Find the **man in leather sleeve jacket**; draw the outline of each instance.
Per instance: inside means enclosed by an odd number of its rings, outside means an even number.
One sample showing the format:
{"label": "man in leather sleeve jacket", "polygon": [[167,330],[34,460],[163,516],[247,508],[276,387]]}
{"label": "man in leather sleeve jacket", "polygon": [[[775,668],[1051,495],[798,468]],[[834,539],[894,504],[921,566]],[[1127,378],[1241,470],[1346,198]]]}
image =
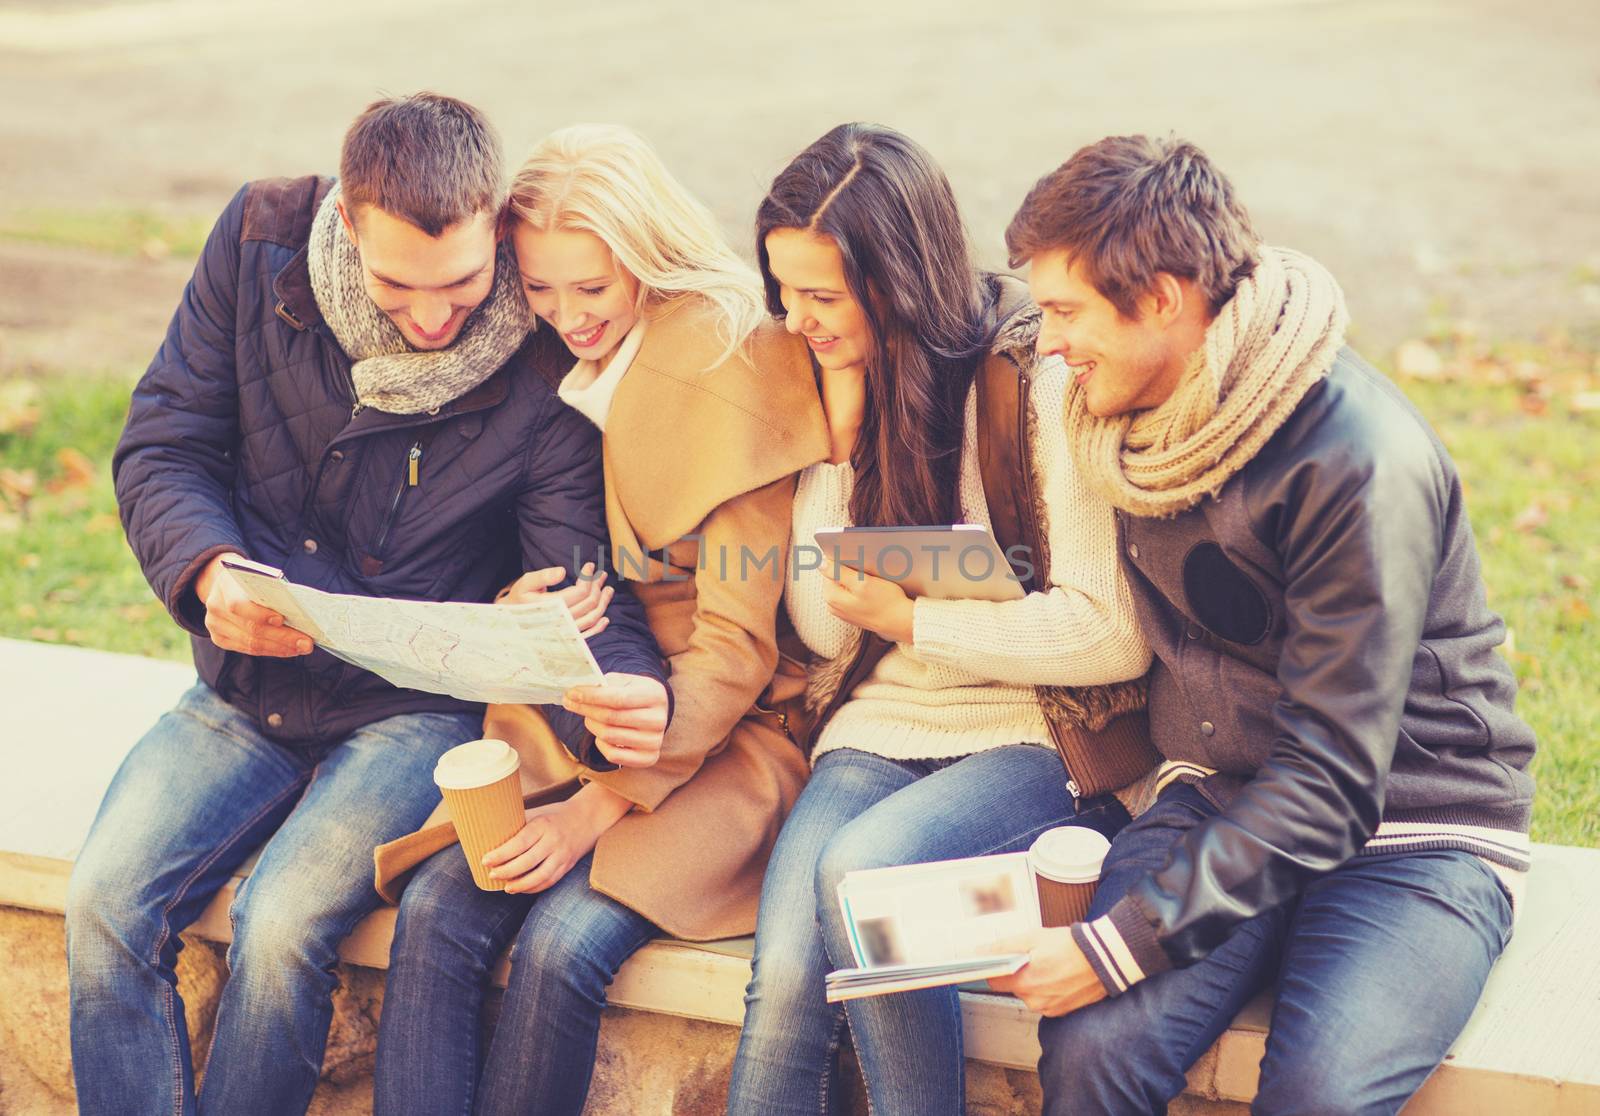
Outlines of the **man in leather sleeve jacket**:
{"label": "man in leather sleeve jacket", "polygon": [[[519,570],[537,570],[570,606],[599,583],[575,587],[576,557],[607,549],[599,445],[591,423],[559,401],[550,382],[565,349],[556,338],[532,336],[519,278],[498,224],[505,189],[499,141],[478,111],[452,98],[424,94],[374,103],[346,134],[338,182],[320,176],[252,182],[239,191],[211,233],[161,348],[135,391],[113,470],[128,542],[157,595],[191,636],[199,681],[130,751],[108,792],[71,876],[67,907],[73,1065],[81,1113],[304,1113],[323,1062],[340,941],[380,900],[373,887],[373,847],[417,829],[440,800],[431,773],[443,751],[482,734],[483,706],[401,687],[337,659],[249,599],[220,560],[230,553],[281,568],[291,581],[329,591],[420,600],[486,601]],[[638,601],[621,591],[590,645],[607,681],[567,699],[611,707],[587,715],[596,746],[617,762],[641,765],[650,728],[657,750],[670,708],[663,665]],[[180,935],[258,847],[261,853],[233,903],[229,967],[198,1098],[175,967]],[[600,805],[577,797],[534,820],[576,846]]]}
{"label": "man in leather sleeve jacket", "polygon": [[1123,796],[1144,810],[1114,841],[1087,921],[1032,938],[1030,964],[997,984],[1041,1012],[1042,1077],[1048,1114],[1158,1112],[1185,1087],[1185,1072],[1260,988],[1276,983],[1276,1002],[1254,1112],[1395,1112],[1426,1079],[1465,1024],[1511,931],[1514,903],[1528,865],[1533,733],[1513,712],[1515,681],[1496,651],[1505,629],[1488,607],[1460,480],[1439,438],[1396,388],[1344,344],[1344,297],[1330,275],[1306,255],[1260,244],[1229,183],[1192,144],[1137,136],[1109,138],[1082,150],[1034,187],[1006,233],[1013,264],[1031,263],[1030,287],[1044,314],[1038,350],[1062,357],[1076,374],[1064,421],[1086,474],[1117,510],[1121,556],[1155,660],[1148,682],[1152,737],[1166,763]]}

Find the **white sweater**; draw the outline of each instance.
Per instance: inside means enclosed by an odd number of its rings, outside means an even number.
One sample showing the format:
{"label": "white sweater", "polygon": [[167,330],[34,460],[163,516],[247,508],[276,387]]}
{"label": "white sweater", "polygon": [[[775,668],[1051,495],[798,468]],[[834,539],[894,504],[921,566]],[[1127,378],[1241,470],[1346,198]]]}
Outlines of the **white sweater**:
{"label": "white sweater", "polygon": [[[1110,505],[1090,492],[1076,470],[1061,419],[1070,374],[1062,361],[1053,358],[1035,365],[1031,403],[1038,418],[1032,450],[1048,518],[1050,588],[1009,602],[917,599],[914,606],[914,640],[892,648],[832,717],[815,746],[813,760],[833,748],[848,747],[897,759],[952,758],[1012,743],[1051,743],[1034,685],[1098,685],[1140,677],[1150,665],[1150,652],[1138,628],[1132,601],[1116,552],[1115,522]],[[850,526],[849,502],[854,476],[851,465],[822,462],[801,472],[792,523],[797,546],[809,541],[820,526]],[[813,653],[832,659],[845,651],[852,629],[826,609],[822,571],[797,569],[786,585],[785,601],[797,633]],[[991,527],[977,456],[976,391],[967,396],[959,485],[964,521]]]}

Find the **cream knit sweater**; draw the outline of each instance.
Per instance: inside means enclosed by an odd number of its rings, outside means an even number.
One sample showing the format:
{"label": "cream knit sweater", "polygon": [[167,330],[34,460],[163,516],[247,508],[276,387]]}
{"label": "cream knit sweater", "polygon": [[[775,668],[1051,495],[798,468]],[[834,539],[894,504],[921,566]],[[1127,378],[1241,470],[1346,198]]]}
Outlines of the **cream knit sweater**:
{"label": "cream knit sweater", "polygon": [[[833,716],[815,745],[813,760],[833,748],[848,747],[897,759],[952,758],[1012,743],[1051,744],[1034,685],[1100,685],[1138,677],[1149,667],[1150,653],[1138,629],[1130,593],[1118,562],[1114,516],[1108,503],[1090,492],[1076,469],[1061,420],[1070,375],[1064,363],[1054,358],[1036,364],[1031,389],[1035,415],[1033,457],[1047,512],[1051,564],[1049,589],[1009,602],[918,599],[914,607],[914,643],[894,646]],[[851,465],[822,462],[801,472],[792,518],[796,546],[810,545],[818,527],[849,526],[849,503],[854,477]],[[785,601],[798,635],[815,655],[835,659],[850,642],[851,626],[833,616],[824,604],[822,571],[798,570],[786,585]],[[991,527],[977,456],[976,391],[968,394],[960,472],[960,503],[966,522]]]}

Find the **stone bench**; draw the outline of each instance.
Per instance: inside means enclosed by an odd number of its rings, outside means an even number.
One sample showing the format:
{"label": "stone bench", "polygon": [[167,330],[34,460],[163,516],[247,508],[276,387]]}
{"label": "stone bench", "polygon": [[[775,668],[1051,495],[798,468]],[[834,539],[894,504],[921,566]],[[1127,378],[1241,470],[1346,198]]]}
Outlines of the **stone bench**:
{"label": "stone bench", "polygon": [[[106,786],[128,748],[194,680],[187,665],[0,639],[0,677],[5,677],[6,755],[0,787],[0,1113],[71,1113],[61,915],[70,867]],[[1600,851],[1538,845],[1523,918],[1466,1032],[1406,1112],[1419,1114],[1600,1113],[1600,883]],[[589,1112],[668,1115],[720,1112],[749,970],[749,939],[696,946],[663,938],[648,945],[623,967],[612,987]],[[361,923],[340,949],[345,964],[323,1086],[311,1111],[324,1115],[369,1112],[371,1061],[394,912],[383,908]],[[965,991],[962,995],[969,1065],[969,1111],[979,1116],[1038,1112],[1036,1017],[1010,997]],[[1270,1009],[1264,997],[1251,1004],[1190,1074],[1189,1094],[1173,1106],[1173,1112],[1238,1113],[1253,1095]],[[180,968],[193,1034],[204,1036],[225,971],[220,944],[231,936],[227,912],[236,878],[188,931]]]}

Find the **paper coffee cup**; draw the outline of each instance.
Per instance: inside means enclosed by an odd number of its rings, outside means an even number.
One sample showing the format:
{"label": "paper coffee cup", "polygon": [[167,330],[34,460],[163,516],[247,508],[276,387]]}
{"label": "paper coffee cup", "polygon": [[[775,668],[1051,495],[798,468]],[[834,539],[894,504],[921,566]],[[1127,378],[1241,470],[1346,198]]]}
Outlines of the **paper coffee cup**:
{"label": "paper coffee cup", "polygon": [[478,888],[488,891],[504,891],[505,881],[490,879],[481,857],[513,837],[526,823],[519,777],[520,755],[507,743],[499,740],[483,739],[461,744],[442,755],[433,773]]}
{"label": "paper coffee cup", "polygon": [[1089,827],[1069,825],[1053,828],[1041,834],[1030,848],[1029,857],[1039,899],[1042,926],[1059,927],[1085,920],[1110,843],[1104,835]]}

